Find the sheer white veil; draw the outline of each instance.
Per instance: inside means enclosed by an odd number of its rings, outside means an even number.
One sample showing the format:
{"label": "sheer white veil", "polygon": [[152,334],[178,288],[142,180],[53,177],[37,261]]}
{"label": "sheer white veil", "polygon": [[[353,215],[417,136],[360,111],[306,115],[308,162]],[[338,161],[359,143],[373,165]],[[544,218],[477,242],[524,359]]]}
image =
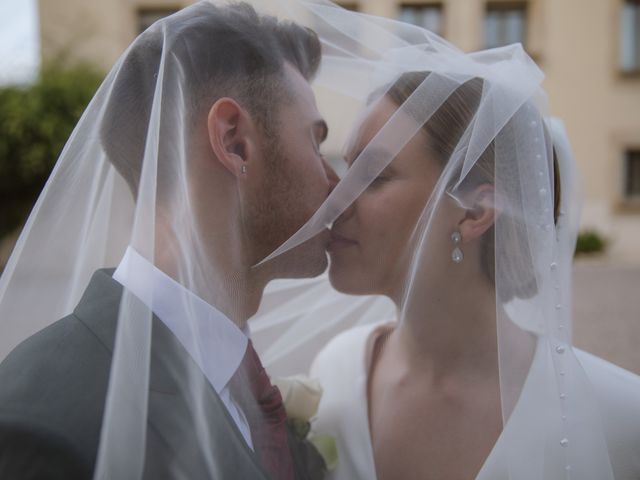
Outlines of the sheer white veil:
{"label": "sheer white veil", "polygon": [[[503,427],[507,426],[515,409],[522,408],[523,388],[535,388],[538,404],[531,407],[529,422],[506,429],[502,439],[505,454],[504,478],[519,479],[567,478],[594,479],[613,478],[602,421],[591,383],[572,349],[571,270],[579,217],[579,190],[574,162],[564,129],[557,120],[546,120],[546,96],[541,86],[544,75],[519,45],[465,54],[427,30],[393,21],[342,10],[324,2],[301,2],[323,44],[323,65],[316,83],[321,98],[334,97],[339,125],[349,113],[354,123],[345,151],[350,167],[324,204],[304,226],[268,258],[273,258],[312,237],[328,225],[346,225],[355,201],[364,203],[377,187],[378,178],[414,138],[425,130],[431,156],[439,157],[443,170],[417,217],[408,217],[414,223],[401,255],[389,260],[388,255],[397,253],[391,240],[377,243],[379,254],[367,257],[364,268],[366,238],[358,238],[359,230],[348,230],[358,242],[358,260],[352,263],[337,254],[329,270],[338,284],[347,277],[344,293],[331,292],[328,276],[303,282],[276,281],[267,288],[261,312],[252,320],[252,332],[273,374],[293,373],[309,366],[316,353],[335,334],[356,324],[398,322],[430,316],[429,292],[435,287],[457,293],[455,302],[482,307],[486,300],[473,288],[466,290],[452,272],[459,267],[451,256],[455,246],[452,212],[473,212],[477,207],[472,192],[484,184],[491,184],[495,222],[481,241],[480,266],[494,293],[497,366]],[[377,285],[366,286],[369,276],[356,277],[351,268],[371,274],[381,267],[393,270],[402,263],[399,283],[403,295],[393,303],[383,296],[367,296]],[[398,109],[376,124],[374,135],[363,135],[366,122],[380,114],[376,107],[383,98],[390,99]],[[397,216],[411,216],[408,211],[397,211]]]}
{"label": "sheer white veil", "polygon": [[[194,156],[193,112],[208,106],[202,90],[194,89],[216,59],[208,56],[207,26],[222,17],[216,7],[228,2],[201,2],[157,23],[139,37],[114,66],[72,134],[21,235],[0,282],[0,362],[25,339],[73,311],[95,270],[118,265],[128,247],[157,264],[159,250],[170,253],[171,276],[187,289],[218,308],[225,298],[241,305],[248,286],[223,272],[229,260],[259,271],[285,267],[295,274],[277,276],[308,277],[324,264],[316,249],[327,228],[366,192],[397,155],[455,99],[467,106],[465,113],[449,120],[439,151],[442,172],[416,218],[405,249],[401,301],[395,305],[385,297],[338,294],[329,285],[327,276],[271,282],[264,296],[260,311],[250,323],[254,341],[268,370],[277,375],[305,371],[318,350],[337,333],[355,324],[406,320],[422,310],[425,293],[436,280],[444,288],[458,288],[431,265],[455,266],[450,259],[451,230],[446,232],[447,212],[474,209],[470,194],[479,184],[492,184],[496,221],[484,260],[495,296],[500,408],[505,426],[518,402],[532,363],[525,352],[542,352],[543,402],[535,409],[537,430],[516,431],[510,439],[507,479],[571,478],[600,480],[613,479],[599,415],[590,383],[571,349],[571,262],[577,224],[574,165],[561,128],[544,120],[546,107],[542,73],[520,45],[467,54],[427,30],[395,21],[347,11],[326,0],[250,0],[257,13],[271,15],[314,29],[322,45],[322,62],[314,82],[319,104],[330,125],[346,128],[353,122],[360,125],[400,82],[411,83],[410,91],[371,139],[361,139],[356,128],[346,139],[352,162],[350,168],[323,204],[300,222],[297,216],[273,237],[268,251],[247,252],[241,240],[245,217],[235,189],[217,204],[215,194],[227,188],[212,175],[212,184],[189,162]],[[125,289],[120,306],[95,478],[135,479],[144,476],[152,358],[153,318],[151,307],[162,292],[151,289],[142,299]],[[184,394],[197,450],[205,459],[209,478],[218,478],[221,462],[209,429],[211,412],[203,402],[204,378],[186,367],[169,370]],[[186,478],[186,470],[168,456],[156,467],[176,478]],[[228,54],[229,65],[243,54],[223,42],[211,50]],[[558,183],[553,151],[557,153],[562,194],[559,209],[553,202]],[[473,304],[482,300],[460,289],[458,301]],[[187,313],[199,307],[190,295],[180,299]],[[210,225],[210,211],[228,213],[217,225]],[[185,319],[186,329],[197,338],[199,326]],[[124,157],[141,159],[136,168],[117,160]],[[130,118],[113,104],[144,114]],[[219,237],[236,248],[217,249]],[[280,183],[284,194],[295,184]],[[275,40],[265,50],[282,49]],[[382,250],[375,264],[388,260]],[[289,201],[292,217],[299,204]],[[229,86],[241,92],[244,81]],[[223,85],[225,72],[213,77]],[[563,461],[552,462],[559,450]]]}

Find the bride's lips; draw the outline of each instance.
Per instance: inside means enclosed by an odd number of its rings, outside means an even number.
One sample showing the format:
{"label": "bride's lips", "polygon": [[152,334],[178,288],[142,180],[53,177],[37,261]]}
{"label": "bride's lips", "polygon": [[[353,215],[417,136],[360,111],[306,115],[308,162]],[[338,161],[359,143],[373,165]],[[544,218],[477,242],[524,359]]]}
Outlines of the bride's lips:
{"label": "bride's lips", "polygon": [[358,244],[358,242],[342,235],[341,235],[334,231],[331,232],[330,240],[327,247],[327,251],[331,252],[340,249],[356,245]]}

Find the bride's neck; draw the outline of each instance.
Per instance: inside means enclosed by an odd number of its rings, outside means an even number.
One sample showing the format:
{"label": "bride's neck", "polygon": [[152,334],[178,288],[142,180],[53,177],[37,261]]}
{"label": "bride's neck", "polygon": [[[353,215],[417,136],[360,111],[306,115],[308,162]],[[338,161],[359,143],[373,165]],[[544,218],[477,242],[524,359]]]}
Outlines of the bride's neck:
{"label": "bride's neck", "polygon": [[488,374],[495,372],[498,364],[497,351],[496,311],[495,292],[490,283],[480,276],[482,272],[472,275],[459,272],[447,281],[441,281],[436,285],[431,285],[419,294],[414,291],[404,301],[404,306],[399,316],[399,324],[393,335],[398,351],[409,368],[424,369],[427,365],[436,377],[465,372],[476,374],[481,370]]}

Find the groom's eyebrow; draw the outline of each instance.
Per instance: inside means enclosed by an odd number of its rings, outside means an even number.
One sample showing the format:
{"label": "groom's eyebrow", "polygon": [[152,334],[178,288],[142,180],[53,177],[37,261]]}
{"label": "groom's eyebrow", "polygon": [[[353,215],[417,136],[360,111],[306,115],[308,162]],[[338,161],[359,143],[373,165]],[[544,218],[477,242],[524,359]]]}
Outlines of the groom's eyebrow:
{"label": "groom's eyebrow", "polygon": [[314,129],[317,133],[317,137],[318,143],[321,143],[325,141],[328,135],[328,126],[326,122],[321,119],[314,122]]}

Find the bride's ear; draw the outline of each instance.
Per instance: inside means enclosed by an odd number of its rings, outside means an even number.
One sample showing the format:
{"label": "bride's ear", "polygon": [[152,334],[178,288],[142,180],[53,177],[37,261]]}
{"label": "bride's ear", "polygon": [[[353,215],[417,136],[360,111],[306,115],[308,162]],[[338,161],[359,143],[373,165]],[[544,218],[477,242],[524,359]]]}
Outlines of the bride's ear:
{"label": "bride's ear", "polygon": [[468,197],[468,203],[471,207],[466,209],[464,218],[460,222],[458,226],[462,239],[463,243],[471,242],[479,238],[495,223],[497,214],[494,185],[489,184],[483,184],[472,191]]}
{"label": "bride's ear", "polygon": [[217,100],[210,109],[207,119],[207,127],[209,144],[218,161],[230,172],[237,177],[246,172],[254,150],[253,125],[251,117],[237,102],[230,98],[225,97]]}

